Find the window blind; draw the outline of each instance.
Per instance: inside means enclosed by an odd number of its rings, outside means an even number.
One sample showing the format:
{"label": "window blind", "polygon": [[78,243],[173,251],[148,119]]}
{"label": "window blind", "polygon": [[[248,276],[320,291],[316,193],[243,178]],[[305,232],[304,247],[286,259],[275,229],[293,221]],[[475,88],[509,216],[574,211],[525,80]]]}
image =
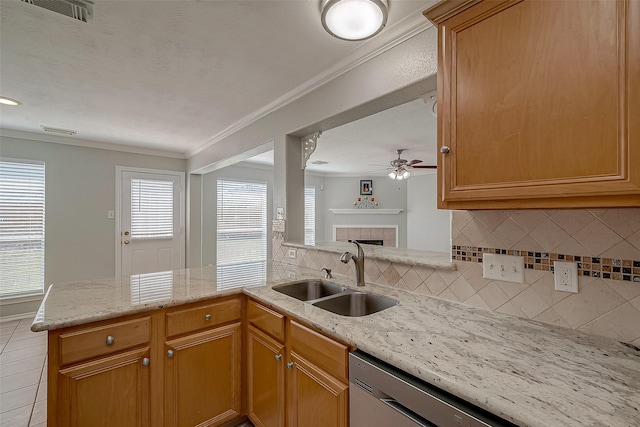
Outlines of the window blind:
{"label": "window blind", "polygon": [[45,211],[45,165],[10,161],[0,161],[0,297],[11,297],[44,292]]}
{"label": "window blind", "polygon": [[173,238],[173,228],[174,182],[170,180],[131,179],[131,239],[152,239]]}
{"label": "window blind", "polygon": [[248,283],[258,280],[262,281],[266,273],[267,243],[267,183],[234,181],[218,179],[217,184],[217,265],[219,286],[231,287],[236,283]]}
{"label": "window blind", "polygon": [[136,305],[147,304],[155,301],[166,300],[171,298],[173,294],[173,271],[149,273],[130,276],[131,296],[131,301],[132,305]]}
{"label": "window blind", "polygon": [[304,233],[305,245],[315,245],[315,187],[305,187],[304,198],[305,205],[304,218]]}

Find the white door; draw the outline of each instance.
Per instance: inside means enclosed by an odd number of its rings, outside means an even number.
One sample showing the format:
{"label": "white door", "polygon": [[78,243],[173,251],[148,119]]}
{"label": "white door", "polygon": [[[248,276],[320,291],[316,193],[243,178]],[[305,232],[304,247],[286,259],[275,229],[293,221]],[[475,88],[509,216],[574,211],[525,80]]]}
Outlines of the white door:
{"label": "white door", "polygon": [[179,173],[147,172],[119,169],[120,179],[120,233],[120,275],[131,275],[179,269],[184,268],[183,203],[183,175]]}

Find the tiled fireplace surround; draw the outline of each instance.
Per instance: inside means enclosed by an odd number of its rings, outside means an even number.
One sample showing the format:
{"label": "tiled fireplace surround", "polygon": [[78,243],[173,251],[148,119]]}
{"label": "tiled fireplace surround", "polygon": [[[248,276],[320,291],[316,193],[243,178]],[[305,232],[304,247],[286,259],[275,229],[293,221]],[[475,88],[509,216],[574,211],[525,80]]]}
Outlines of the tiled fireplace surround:
{"label": "tiled fireplace surround", "polygon": [[[454,211],[452,217],[452,243],[457,271],[448,271],[378,260],[367,259],[365,263],[366,280],[378,284],[406,289],[498,312],[522,317],[587,333],[605,336],[640,346],[640,283],[632,281],[640,274],[640,209],[554,210]],[[483,279],[480,261],[483,252],[495,252],[496,248],[501,252],[517,251],[526,257],[525,284],[520,284]],[[315,269],[330,267],[335,274],[354,277],[353,265],[340,263],[337,254],[310,249],[298,249],[297,259],[286,258],[281,236],[275,236],[273,243],[273,259]],[[579,294],[573,294],[554,291],[553,273],[546,270],[559,258],[580,260]]]}

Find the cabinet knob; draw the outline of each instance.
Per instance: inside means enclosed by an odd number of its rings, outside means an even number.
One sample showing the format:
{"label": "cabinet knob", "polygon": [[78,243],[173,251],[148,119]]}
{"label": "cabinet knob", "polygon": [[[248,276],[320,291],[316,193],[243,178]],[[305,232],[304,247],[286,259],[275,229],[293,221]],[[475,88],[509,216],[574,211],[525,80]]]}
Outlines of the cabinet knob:
{"label": "cabinet knob", "polygon": [[440,152],[444,154],[448,154],[450,152],[450,148],[447,146],[443,146],[440,148]]}
{"label": "cabinet knob", "polygon": [[288,362],[286,366],[287,368],[288,369],[292,369],[294,365],[294,362]]}
{"label": "cabinet knob", "polygon": [[172,350],[168,350],[167,353],[167,357],[169,358],[173,358],[174,354],[174,351]]}
{"label": "cabinet knob", "polygon": [[206,314],[205,317],[205,321],[209,321],[211,320],[211,316],[210,314]]}
{"label": "cabinet knob", "polygon": [[107,345],[111,345],[114,344],[115,340],[116,339],[112,336],[108,336],[106,339],[106,343]]}
{"label": "cabinet knob", "polygon": [[275,359],[276,361],[280,361],[282,359],[282,355],[281,354],[277,354],[276,356],[275,354]]}
{"label": "cabinet knob", "polygon": [[149,366],[150,362],[150,359],[145,357],[145,358],[142,359],[142,365],[145,366]]}
{"label": "cabinet knob", "polygon": [[125,240],[123,243],[126,245],[127,245],[131,242],[129,240]]}

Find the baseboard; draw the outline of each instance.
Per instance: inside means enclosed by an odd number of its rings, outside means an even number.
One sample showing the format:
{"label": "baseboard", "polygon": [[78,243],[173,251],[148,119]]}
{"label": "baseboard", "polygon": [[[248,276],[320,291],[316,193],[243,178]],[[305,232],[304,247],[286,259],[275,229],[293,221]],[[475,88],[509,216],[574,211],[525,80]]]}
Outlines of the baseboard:
{"label": "baseboard", "polygon": [[7,316],[0,317],[0,324],[6,322],[25,319],[32,319],[36,316],[36,312],[31,312],[33,313],[23,313],[15,315]]}

